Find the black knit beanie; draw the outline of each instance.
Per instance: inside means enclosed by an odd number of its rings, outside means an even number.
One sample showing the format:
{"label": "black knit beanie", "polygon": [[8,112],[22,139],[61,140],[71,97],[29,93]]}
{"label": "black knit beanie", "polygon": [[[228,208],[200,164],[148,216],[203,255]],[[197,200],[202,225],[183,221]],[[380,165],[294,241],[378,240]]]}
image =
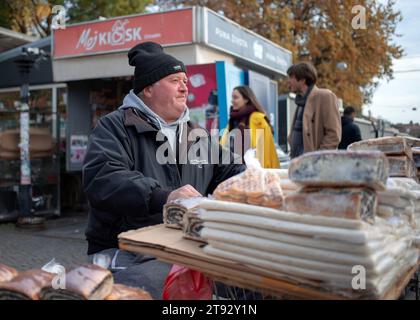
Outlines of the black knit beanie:
{"label": "black knit beanie", "polygon": [[164,52],[161,45],[153,42],[144,42],[133,47],[128,53],[129,64],[135,67],[133,86],[134,92],[136,95],[146,87],[173,73],[186,72],[184,64],[180,61]]}

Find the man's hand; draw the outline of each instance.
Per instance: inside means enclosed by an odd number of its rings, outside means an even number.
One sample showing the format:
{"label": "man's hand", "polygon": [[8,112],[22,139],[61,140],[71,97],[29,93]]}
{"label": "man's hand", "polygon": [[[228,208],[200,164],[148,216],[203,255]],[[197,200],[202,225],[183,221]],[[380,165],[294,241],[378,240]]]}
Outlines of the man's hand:
{"label": "man's hand", "polygon": [[189,198],[198,197],[202,196],[195,188],[190,185],[186,185],[182,187],[175,190],[170,193],[167,199],[167,203],[175,200],[181,198]]}

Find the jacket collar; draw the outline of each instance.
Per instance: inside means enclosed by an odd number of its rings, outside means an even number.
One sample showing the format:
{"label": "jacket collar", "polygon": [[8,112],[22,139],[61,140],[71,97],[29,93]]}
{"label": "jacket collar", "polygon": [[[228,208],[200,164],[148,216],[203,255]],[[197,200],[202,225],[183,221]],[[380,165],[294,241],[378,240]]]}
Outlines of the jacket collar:
{"label": "jacket collar", "polygon": [[318,87],[315,85],[314,84],[308,96],[307,97],[307,102],[312,96],[313,98],[314,93],[315,95],[318,90]]}
{"label": "jacket collar", "polygon": [[343,125],[347,125],[354,122],[353,121],[352,119],[348,117],[343,115],[341,118],[342,125],[345,126]]}
{"label": "jacket collar", "polygon": [[[128,108],[124,110],[124,124],[126,127],[130,126],[134,126],[138,133],[151,132],[158,132],[158,128],[157,128],[144,116],[139,112],[137,112],[135,108]],[[187,123],[187,137],[191,130],[196,129],[204,129],[189,120]],[[207,137],[207,134],[203,134],[205,133],[201,131],[197,138]]]}
{"label": "jacket collar", "polygon": [[128,109],[124,109],[124,124],[126,127],[130,126],[134,126],[136,129],[138,133],[151,132],[157,132],[158,130],[149,120],[138,112],[136,112],[135,108],[126,108]]}

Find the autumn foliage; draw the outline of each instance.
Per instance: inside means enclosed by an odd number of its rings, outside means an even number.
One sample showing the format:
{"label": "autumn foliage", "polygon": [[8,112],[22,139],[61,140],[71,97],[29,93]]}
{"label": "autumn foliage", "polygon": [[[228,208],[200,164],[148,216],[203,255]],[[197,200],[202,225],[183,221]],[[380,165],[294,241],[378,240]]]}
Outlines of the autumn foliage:
{"label": "autumn foliage", "polygon": [[[331,89],[342,99],[345,105],[351,105],[360,109],[363,103],[369,102],[373,92],[380,78],[391,79],[393,74],[392,63],[393,58],[400,58],[402,54],[402,48],[394,43],[396,25],[402,18],[401,14],[394,9],[395,1],[390,1],[384,5],[375,0],[276,0],[272,1],[260,0],[182,0],[178,1],[158,1],[162,3],[177,5],[199,5],[206,6],[220,13],[249,29],[292,51],[294,62],[308,60],[313,62],[319,73],[319,86]],[[351,25],[361,26],[359,17],[365,12],[365,29],[356,29]],[[280,83],[280,89],[283,93],[288,90],[285,83]],[[336,65],[344,62],[347,66],[346,70],[341,69]],[[362,8],[364,12],[356,9]]]}
{"label": "autumn foliage", "polygon": [[[395,0],[382,1],[374,0],[192,0],[115,0],[111,1],[105,0],[5,0],[0,2],[0,25],[25,33],[36,30],[42,37],[50,33],[51,16],[50,11],[52,4],[64,4],[67,8],[71,23],[96,19],[100,16],[108,17],[143,12],[148,4],[154,3],[161,11],[182,6],[201,5],[216,11],[293,52],[293,61],[309,60],[313,62],[319,73],[319,86],[331,89],[342,99],[345,105],[351,105],[360,109],[363,104],[369,102],[380,79],[393,79],[393,59],[402,57],[402,48],[394,43],[396,25],[402,18],[401,13],[395,10]],[[279,83],[280,92],[288,92],[285,81]],[[364,25],[359,18],[365,16]],[[347,68],[338,68],[345,64]]]}

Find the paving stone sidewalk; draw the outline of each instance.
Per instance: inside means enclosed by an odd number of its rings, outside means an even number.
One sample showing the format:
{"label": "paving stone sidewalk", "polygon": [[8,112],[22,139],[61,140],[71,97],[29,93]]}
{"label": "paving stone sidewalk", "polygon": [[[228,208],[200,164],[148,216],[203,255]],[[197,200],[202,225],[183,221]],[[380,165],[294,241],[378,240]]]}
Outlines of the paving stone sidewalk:
{"label": "paving stone sidewalk", "polygon": [[39,230],[31,230],[16,228],[14,223],[0,223],[0,262],[18,269],[19,270],[26,270],[34,268],[40,268],[54,258],[67,269],[73,266],[79,265],[87,262],[87,258],[86,254],[87,248],[84,233],[87,222],[87,212],[66,212],[60,217],[46,220],[46,228]]}

